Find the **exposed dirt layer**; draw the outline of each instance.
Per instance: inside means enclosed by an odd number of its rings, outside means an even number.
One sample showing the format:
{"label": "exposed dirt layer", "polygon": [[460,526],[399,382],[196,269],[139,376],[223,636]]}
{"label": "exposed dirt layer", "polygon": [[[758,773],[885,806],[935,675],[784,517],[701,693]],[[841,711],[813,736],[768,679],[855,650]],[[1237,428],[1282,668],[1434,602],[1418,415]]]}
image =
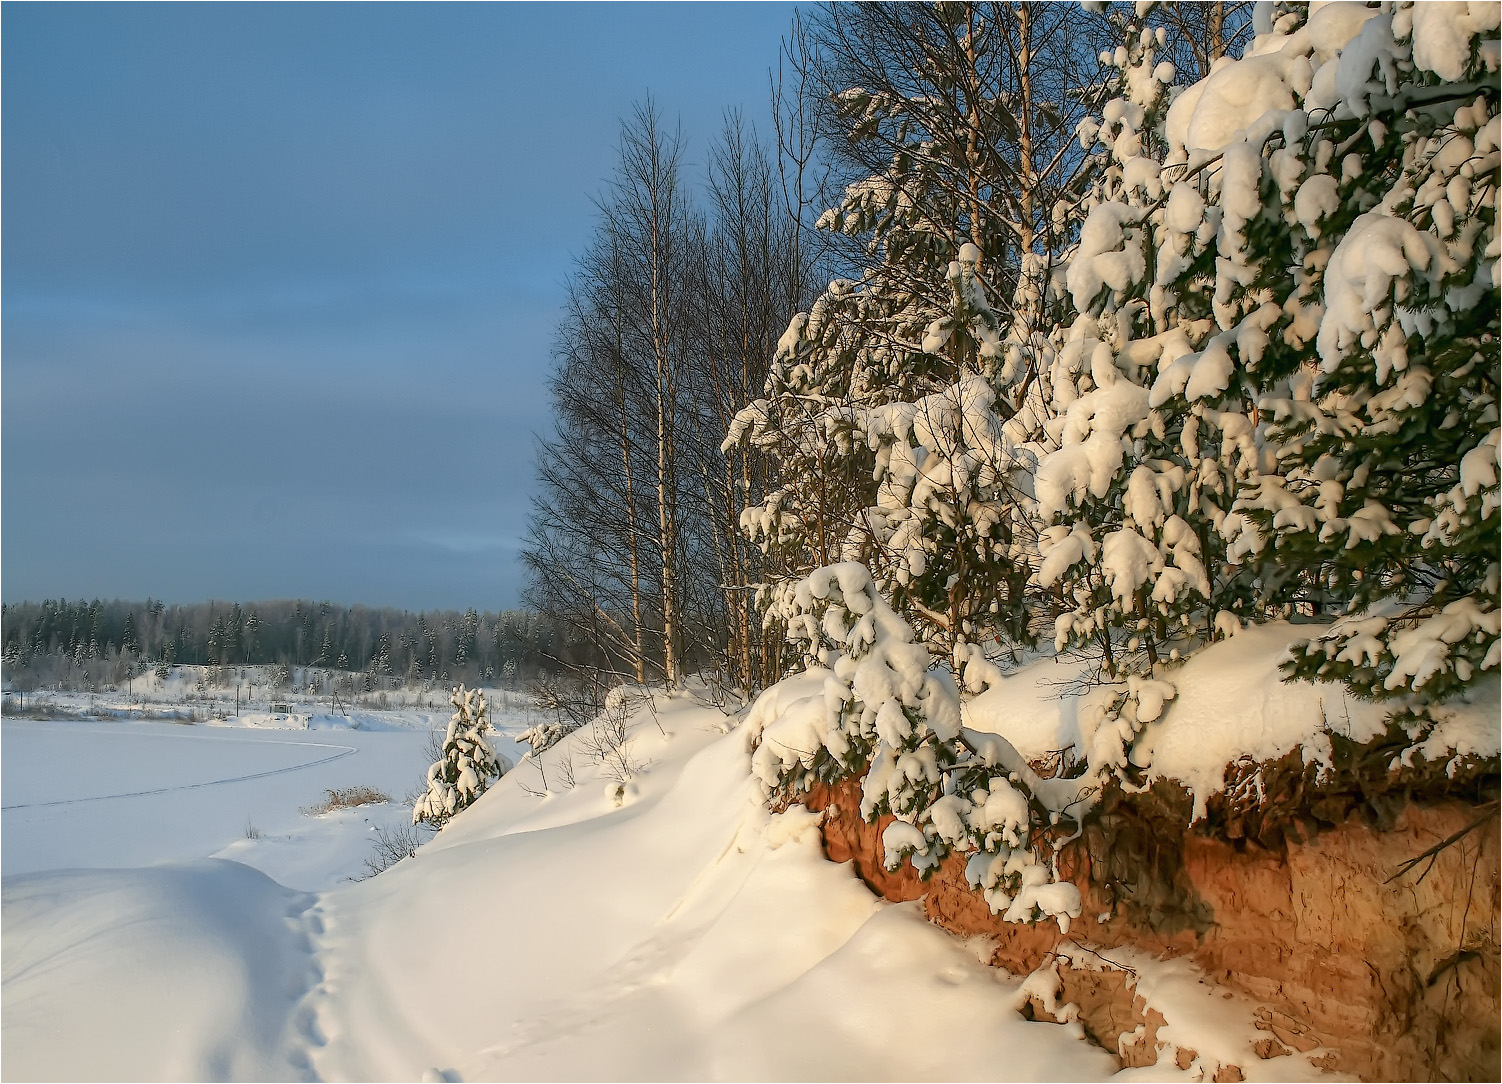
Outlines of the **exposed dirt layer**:
{"label": "exposed dirt layer", "polygon": [[[1127,946],[1164,958],[1187,957],[1210,978],[1263,1004],[1255,1025],[1267,1034],[1255,1052],[1264,1059],[1325,1048],[1315,1064],[1367,1080],[1498,1080],[1499,1064],[1499,831],[1495,815],[1402,876],[1389,880],[1404,863],[1477,821],[1475,803],[1392,801],[1378,818],[1349,805],[1337,824],[1289,821],[1257,834],[1272,844],[1212,837],[1202,829],[1187,829],[1186,800],[1160,786],[1140,795],[1113,794],[1080,838],[1061,852],[1061,868],[1081,890],[1085,909],[1066,937],[1052,921],[1029,926],[1004,923],[964,880],[964,856],[951,855],[925,884],[906,863],[894,873],[883,868],[880,839],[890,816],[868,825],[860,818],[860,779],[817,787],[803,801],[823,813],[822,838],[829,859],[849,863],[871,890],[892,901],[920,900],[930,920],[960,936],[986,935],[996,945],[992,963],[1021,975],[1052,967],[1058,976],[1058,1002],[1073,1003],[1087,1035],[1130,1067],[1158,1062],[1162,1017],[1146,1006],[1122,972],[1075,969],[1059,958],[1075,945],[1099,950]],[[1214,1069],[1216,1079],[1242,1079],[1238,1066]],[[1041,1019],[1058,1014],[1041,1002],[1032,1009]],[[1181,1065],[1194,1062],[1194,1051],[1177,1051]]]}

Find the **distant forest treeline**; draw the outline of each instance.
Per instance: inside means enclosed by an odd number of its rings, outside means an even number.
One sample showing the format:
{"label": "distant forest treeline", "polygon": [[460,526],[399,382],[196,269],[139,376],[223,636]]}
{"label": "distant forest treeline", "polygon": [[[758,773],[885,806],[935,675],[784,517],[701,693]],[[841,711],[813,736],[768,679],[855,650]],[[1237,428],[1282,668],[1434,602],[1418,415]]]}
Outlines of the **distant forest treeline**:
{"label": "distant forest treeline", "polygon": [[155,668],[164,673],[174,664],[305,666],[363,672],[399,683],[440,680],[516,684],[550,668],[554,637],[549,626],[533,612],[432,611],[414,612],[290,599],[249,604],[215,602],[173,606],[151,598],[144,602],[44,600],[0,606],[0,629],[7,674],[13,681],[29,674],[48,683],[64,659],[66,671],[82,674],[95,662],[94,681],[121,681],[126,672]]}

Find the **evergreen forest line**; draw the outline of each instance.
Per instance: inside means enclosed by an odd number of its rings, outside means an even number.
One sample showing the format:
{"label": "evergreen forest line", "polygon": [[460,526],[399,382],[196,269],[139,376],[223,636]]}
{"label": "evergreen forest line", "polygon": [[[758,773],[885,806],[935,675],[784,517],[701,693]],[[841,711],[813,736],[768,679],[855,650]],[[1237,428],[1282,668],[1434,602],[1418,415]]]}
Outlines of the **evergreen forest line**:
{"label": "evergreen forest line", "polygon": [[499,683],[513,687],[533,679],[549,665],[555,639],[549,624],[525,610],[494,612],[440,610],[419,612],[302,600],[236,603],[167,604],[161,601],[69,600],[5,603],[0,623],[7,680],[17,688],[87,689],[123,682],[128,676],[154,669],[164,678],[173,665],[310,667],[366,673],[369,687],[430,682]]}

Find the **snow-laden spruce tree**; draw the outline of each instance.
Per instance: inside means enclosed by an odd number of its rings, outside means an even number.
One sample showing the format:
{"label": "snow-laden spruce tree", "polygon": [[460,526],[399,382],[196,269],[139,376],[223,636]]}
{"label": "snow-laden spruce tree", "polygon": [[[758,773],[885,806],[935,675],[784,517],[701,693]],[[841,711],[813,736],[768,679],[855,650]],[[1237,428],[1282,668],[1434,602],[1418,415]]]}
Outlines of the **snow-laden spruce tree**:
{"label": "snow-laden spruce tree", "polygon": [[1183,655],[1252,616],[1255,585],[1247,571],[1230,566],[1219,530],[1234,502],[1240,481],[1255,473],[1254,396],[1243,368],[1260,346],[1254,334],[1222,325],[1210,284],[1218,244],[1244,227],[1237,215],[1205,208],[1220,198],[1220,173],[1164,169],[1167,148],[1162,130],[1174,68],[1159,57],[1165,35],[1138,20],[1128,23],[1125,43],[1103,57],[1114,70],[1114,94],[1097,121],[1081,127],[1081,141],[1105,156],[1065,277],[1078,314],[1064,330],[1045,383],[1050,403],[1034,485],[1040,526],[1035,581],[1056,599],[1055,640],[1058,650],[1075,647],[1098,653],[1105,677],[1119,682],[1119,692],[1103,711],[1089,749],[1079,751],[1093,773],[1123,771],[1135,734],[1160,717],[1175,693],[1167,668]]}
{"label": "snow-laden spruce tree", "polygon": [[[1141,211],[1098,205],[1085,225],[1070,285],[1111,286],[1124,265],[1138,283],[1157,259],[1151,290],[1138,292],[1136,313],[1176,322],[1187,334],[1177,351],[1150,351],[1149,415],[1123,444],[1125,459],[1156,468],[1152,437],[1176,436],[1191,479],[1200,481],[1200,519],[1181,513],[1200,543],[1216,627],[1289,612],[1348,617],[1295,652],[1292,676],[1344,680],[1359,694],[1445,699],[1497,662],[1497,309],[1495,215],[1497,180],[1497,6],[1387,4],[1262,8],[1256,37],[1243,58],[1221,61],[1204,80],[1178,94],[1155,131],[1165,149],[1152,164],[1122,164],[1122,174],[1161,180],[1162,195],[1142,191]],[[1147,348],[1117,297],[1107,295],[1102,310],[1133,345],[1116,358]],[[1059,539],[1056,563],[1096,543],[1108,576],[1111,562],[1102,538]],[[1156,597],[1171,560],[1160,543],[1161,562],[1135,546]],[[1143,520],[1128,485],[1121,501],[1123,520]],[[1148,646],[1153,628],[1116,625]],[[1050,462],[1040,472],[1040,504],[1048,502]]]}
{"label": "snow-laden spruce tree", "polygon": [[1075,603],[1059,620],[1059,643],[1096,640],[1112,668],[1138,672],[1243,621],[1300,610],[1352,615],[1296,652],[1293,676],[1345,679],[1357,693],[1445,698],[1497,661],[1496,5],[1271,7],[1244,58],[1224,60],[1166,109],[1145,34],[1117,52],[1123,96],[1107,108],[1098,133],[1113,157],[1067,273],[1080,315],[1053,369],[1058,449],[1041,463],[1036,486],[1045,526],[1038,577]]}
{"label": "snow-laden spruce tree", "polygon": [[[1318,10],[1306,20],[1291,11],[1266,28],[1254,50],[1285,85],[1288,118],[1246,134],[1262,137],[1260,192],[1270,211],[1247,236],[1246,277],[1281,304],[1260,372],[1270,464],[1238,505],[1248,528],[1238,547],[1259,567],[1303,571],[1310,594],[1347,612],[1329,631],[1296,648],[1288,671],[1296,677],[1344,680],[1358,695],[1404,698],[1413,709],[1454,695],[1499,662],[1498,560],[1499,328],[1497,200],[1502,122],[1498,119],[1499,7],[1495,4],[1382,4],[1379,9]],[[1202,137],[1201,106],[1188,102],[1176,127],[1191,162]]]}
{"label": "snow-laden spruce tree", "polygon": [[[944,309],[926,308],[927,323],[906,329],[914,341],[894,343],[871,331],[868,305],[881,308],[884,290],[870,282],[849,292],[837,282],[808,315],[797,317],[780,345],[767,397],[743,411],[727,443],[747,439],[774,453],[787,483],[742,517],[749,533],[765,546],[792,550],[784,567],[804,571],[842,557],[867,561],[891,602],[920,628],[935,653],[962,667],[980,627],[1004,630],[1018,641],[1029,636],[1021,595],[1028,577],[1022,548],[1031,535],[1014,473],[1031,465],[1005,421],[1013,412],[996,390],[1015,377],[1007,368],[1005,342],[982,280],[979,247],[966,242],[943,271],[948,300]],[[870,377],[878,357],[891,380],[851,384],[852,371]],[[772,587],[772,596],[785,596],[798,581],[791,575]],[[820,387],[821,375],[836,377]]]}
{"label": "snow-laden spruce tree", "polygon": [[945,271],[951,294],[949,310],[926,326],[920,345],[925,354],[948,354],[954,361],[954,381],[937,392],[868,409],[864,429],[877,458],[872,471],[878,485],[873,505],[864,512],[878,546],[875,567],[895,606],[917,624],[932,649],[964,677],[977,641],[1001,634],[1020,644],[1032,639],[1025,591],[1030,568],[1026,555],[1034,536],[1025,477],[1035,463],[1026,442],[1028,413],[1016,411],[1010,398],[1019,383],[1021,352],[1012,350],[984,286],[982,253],[976,245],[965,244]]}
{"label": "snow-laden spruce tree", "polygon": [[455,710],[449,722],[440,759],[430,766],[427,775],[427,790],[414,805],[412,823],[426,822],[439,829],[454,815],[471,804],[513,766],[508,759],[495,753],[485,736],[489,727],[487,701],[481,691],[460,685],[453,690],[451,700]]}
{"label": "snow-laden spruce tree", "polygon": [[1037,580],[1069,607],[1056,621],[1056,645],[1092,644],[1101,650],[1108,672],[1119,672],[1126,634],[1156,662],[1156,632],[1164,631],[1161,610],[1191,592],[1210,594],[1194,533],[1182,519],[1194,496],[1188,490],[1195,478],[1169,438],[1165,417],[1149,407],[1155,371],[1193,349],[1187,335],[1201,329],[1182,327],[1159,279],[1193,251],[1193,238],[1173,237],[1161,176],[1161,146],[1155,136],[1174,68],[1153,58],[1158,36],[1143,28],[1110,56],[1118,95],[1107,104],[1101,121],[1082,128],[1082,143],[1103,146],[1109,158],[1095,190],[1065,277],[1079,314],[1066,331],[1049,376],[1052,414],[1045,426],[1054,448],[1041,458],[1035,480],[1041,531]]}

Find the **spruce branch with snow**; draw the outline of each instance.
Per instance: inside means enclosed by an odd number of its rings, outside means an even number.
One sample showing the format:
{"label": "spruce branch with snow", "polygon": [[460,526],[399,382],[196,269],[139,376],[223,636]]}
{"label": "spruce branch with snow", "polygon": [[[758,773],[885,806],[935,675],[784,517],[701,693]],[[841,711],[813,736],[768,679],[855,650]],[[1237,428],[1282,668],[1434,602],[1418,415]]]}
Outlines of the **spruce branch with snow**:
{"label": "spruce branch with snow", "polygon": [[561,718],[557,720],[542,720],[518,734],[516,740],[528,744],[530,748],[528,757],[536,757],[559,742],[579,728],[583,724],[571,719],[566,721]]}

